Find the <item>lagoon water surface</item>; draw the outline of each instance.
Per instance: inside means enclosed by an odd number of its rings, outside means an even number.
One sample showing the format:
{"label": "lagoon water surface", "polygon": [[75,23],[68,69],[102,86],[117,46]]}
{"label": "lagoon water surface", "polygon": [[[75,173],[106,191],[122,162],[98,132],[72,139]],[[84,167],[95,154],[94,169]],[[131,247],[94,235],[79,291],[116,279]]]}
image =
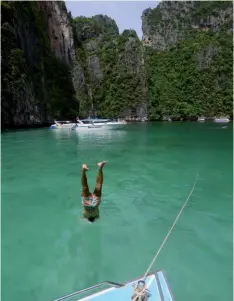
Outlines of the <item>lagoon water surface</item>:
{"label": "lagoon water surface", "polygon": [[[2,133],[2,301],[49,301],[67,293],[107,280],[121,282],[143,275],[168,231],[191,189],[197,173],[199,177],[192,197],[154,265],[154,269],[163,269],[167,277],[175,299],[179,301],[232,301],[232,122],[225,127],[211,123],[151,123],[128,125],[119,130],[96,130],[79,132],[42,129]],[[97,169],[96,162],[102,160],[109,160],[104,169],[103,201],[101,205],[101,218],[93,224],[87,222],[81,217],[80,182],[80,169],[82,163],[87,163],[90,168],[88,175],[90,188],[94,188]]]}

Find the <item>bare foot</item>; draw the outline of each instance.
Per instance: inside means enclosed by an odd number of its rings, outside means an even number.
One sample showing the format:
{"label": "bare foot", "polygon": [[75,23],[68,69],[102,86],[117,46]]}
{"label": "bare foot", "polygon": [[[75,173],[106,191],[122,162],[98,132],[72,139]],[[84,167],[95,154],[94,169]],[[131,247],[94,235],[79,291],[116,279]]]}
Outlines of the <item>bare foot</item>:
{"label": "bare foot", "polygon": [[107,161],[104,161],[97,163],[98,167],[101,168],[107,163]]}
{"label": "bare foot", "polygon": [[89,170],[86,164],[83,164],[82,167],[82,169],[88,171]]}

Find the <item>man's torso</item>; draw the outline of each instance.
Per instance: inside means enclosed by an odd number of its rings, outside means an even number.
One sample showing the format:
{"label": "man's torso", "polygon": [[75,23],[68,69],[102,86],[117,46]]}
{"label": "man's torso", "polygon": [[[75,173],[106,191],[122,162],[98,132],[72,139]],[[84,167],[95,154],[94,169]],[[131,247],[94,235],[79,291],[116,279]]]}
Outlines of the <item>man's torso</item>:
{"label": "man's torso", "polygon": [[86,218],[93,217],[98,217],[99,215],[99,209],[97,205],[97,202],[101,203],[101,198],[94,195],[90,195],[89,197],[83,197],[82,195],[82,204],[84,208],[83,212],[83,216]]}

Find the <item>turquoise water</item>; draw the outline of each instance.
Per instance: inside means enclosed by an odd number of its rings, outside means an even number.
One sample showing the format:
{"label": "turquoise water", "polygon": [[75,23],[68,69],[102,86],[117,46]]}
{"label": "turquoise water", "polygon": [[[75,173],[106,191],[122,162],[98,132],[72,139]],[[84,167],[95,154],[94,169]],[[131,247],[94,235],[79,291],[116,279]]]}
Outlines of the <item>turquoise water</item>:
{"label": "turquoise water", "polygon": [[[191,189],[197,172],[199,177],[195,190],[180,219],[154,265],[154,269],[163,269],[167,277],[175,299],[182,301],[210,301],[232,301],[232,123],[228,124],[228,129],[213,123],[156,123],[129,125],[120,130],[99,130],[84,131],[78,134],[74,131],[65,131],[43,129],[27,131],[9,132],[2,134],[2,300],[32,301],[48,301],[67,293],[106,280],[121,282],[140,276],[145,272]],[[109,160],[104,170],[103,202],[100,209],[101,218],[93,224],[87,222],[81,217],[80,184],[80,166],[84,161],[90,168],[88,175],[90,188],[94,188],[97,169],[95,163],[101,160]]]}

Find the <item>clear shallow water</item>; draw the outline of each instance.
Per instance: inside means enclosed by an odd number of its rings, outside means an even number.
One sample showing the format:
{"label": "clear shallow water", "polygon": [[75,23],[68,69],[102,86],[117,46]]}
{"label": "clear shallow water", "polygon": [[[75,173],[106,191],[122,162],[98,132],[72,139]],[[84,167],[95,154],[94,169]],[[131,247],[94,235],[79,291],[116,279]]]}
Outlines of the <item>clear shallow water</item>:
{"label": "clear shallow water", "polygon": [[[196,174],[200,173],[195,192],[153,267],[164,270],[176,301],[209,301],[232,300],[232,165],[232,123],[228,124],[228,128],[222,130],[222,125],[190,123],[156,123],[131,125],[121,130],[100,131],[95,130],[78,134],[73,131],[37,130],[2,133],[2,300],[33,301],[48,301],[67,293],[106,280],[123,282],[143,274],[163,240],[192,187]],[[96,162],[100,160],[109,160],[104,170],[103,202],[101,206],[101,218],[94,224],[87,223],[81,216],[80,189],[80,166],[84,161],[90,168],[88,175],[90,188],[94,188],[96,173]]]}

